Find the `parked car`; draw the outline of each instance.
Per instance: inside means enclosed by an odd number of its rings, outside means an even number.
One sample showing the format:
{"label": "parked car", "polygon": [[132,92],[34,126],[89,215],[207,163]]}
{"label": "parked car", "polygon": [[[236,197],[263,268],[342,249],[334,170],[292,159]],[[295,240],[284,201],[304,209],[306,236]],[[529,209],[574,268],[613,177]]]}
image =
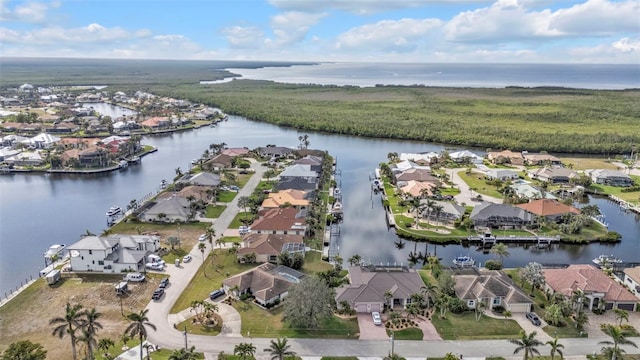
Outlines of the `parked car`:
{"label": "parked car", "polygon": [[239,191],[239,187],[234,185],[230,185],[232,186],[229,186],[229,190],[234,191]]}
{"label": "parked car", "polygon": [[239,227],[239,235],[243,235],[248,234],[250,233],[251,229],[250,227],[244,225]]}
{"label": "parked car", "polygon": [[167,277],[162,279],[159,284],[159,288],[164,289],[169,285],[169,278]]}
{"label": "parked car", "polygon": [[152,300],[158,300],[162,297],[164,293],[164,289],[160,288],[159,288],[155,290],[152,295]]}
{"label": "parked car", "polygon": [[382,323],[382,321],[381,316],[379,312],[372,312],[371,315],[372,315],[373,323],[376,325],[381,325]]}
{"label": "parked car", "polygon": [[156,263],[147,263],[146,266],[147,269],[159,271],[163,271],[164,269],[164,264]]}
{"label": "parked car", "polygon": [[191,261],[192,260],[192,256],[188,254],[183,257],[183,263],[187,263]]}
{"label": "parked car", "polygon": [[206,234],[201,234],[198,239],[201,243],[202,242],[206,241],[208,237],[207,236]]}
{"label": "parked car", "polygon": [[137,282],[141,282],[145,281],[145,277],[143,274],[139,273],[127,273],[124,277],[123,279],[126,281]]}
{"label": "parked car", "polygon": [[212,300],[214,300],[219,297],[225,294],[225,293],[223,289],[218,289],[213,291],[209,294],[209,298]]}
{"label": "parked car", "polygon": [[529,312],[525,314],[525,317],[530,320],[532,324],[536,326],[540,326],[541,325],[541,321],[538,316],[534,313],[533,312]]}

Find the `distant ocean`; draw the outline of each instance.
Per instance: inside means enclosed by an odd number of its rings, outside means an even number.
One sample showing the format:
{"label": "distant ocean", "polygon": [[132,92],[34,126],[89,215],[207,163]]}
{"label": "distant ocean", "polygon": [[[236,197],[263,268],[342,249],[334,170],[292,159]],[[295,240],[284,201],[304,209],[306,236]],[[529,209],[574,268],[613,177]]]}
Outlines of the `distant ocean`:
{"label": "distant ocean", "polygon": [[296,65],[288,67],[237,68],[226,69],[247,79],[268,80],[285,83],[335,85],[343,86],[348,85],[367,87],[378,85],[413,85],[459,87],[477,87],[500,88],[511,86],[532,87],[550,86],[589,89],[619,89],[640,88],[640,64],[628,64],[624,65],[614,64],[420,64],[398,63],[322,63],[313,65]]}

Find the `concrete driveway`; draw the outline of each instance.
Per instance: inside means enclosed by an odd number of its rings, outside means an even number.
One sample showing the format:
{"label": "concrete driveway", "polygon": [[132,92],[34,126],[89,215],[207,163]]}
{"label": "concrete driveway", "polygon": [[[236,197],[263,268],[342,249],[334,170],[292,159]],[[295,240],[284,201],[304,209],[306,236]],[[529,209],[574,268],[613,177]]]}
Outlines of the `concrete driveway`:
{"label": "concrete driveway", "polygon": [[372,318],[371,314],[367,313],[362,314],[357,315],[360,332],[359,340],[388,340],[389,336],[387,335],[386,330],[384,325],[375,325]]}

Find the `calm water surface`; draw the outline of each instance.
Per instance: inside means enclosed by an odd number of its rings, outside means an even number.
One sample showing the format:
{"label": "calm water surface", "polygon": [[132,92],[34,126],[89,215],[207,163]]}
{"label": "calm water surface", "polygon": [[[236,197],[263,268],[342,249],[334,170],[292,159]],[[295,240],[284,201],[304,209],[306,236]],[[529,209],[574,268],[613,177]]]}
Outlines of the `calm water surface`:
{"label": "calm water surface", "polygon": [[[12,288],[31,275],[35,276],[44,264],[42,254],[51,244],[64,243],[68,245],[78,240],[86,230],[99,234],[107,228],[105,213],[109,207],[115,204],[125,208],[130,200],[140,198],[157,189],[162,179],[172,179],[178,166],[186,170],[192,159],[198,158],[211,143],[225,142],[230,147],[244,147],[253,148],[270,144],[293,147],[297,146],[300,132],[267,124],[249,121],[240,117],[230,116],[230,120],[214,128],[206,127],[196,130],[158,137],[144,137],[143,143],[158,147],[160,151],[142,158],[142,164],[123,171],[97,176],[0,175],[0,295]],[[345,214],[340,252],[345,259],[358,252],[366,261],[406,263],[407,254],[415,247],[409,241],[403,250],[397,250],[392,244],[397,238],[392,230],[387,229],[379,197],[370,193],[368,176],[379,163],[385,161],[389,152],[415,152],[440,151],[445,148],[440,145],[405,141],[359,138],[347,136],[310,133],[310,148],[327,150],[336,157],[342,174],[339,180],[342,186]],[[622,212],[613,204],[605,200],[597,199],[593,201],[606,213],[611,229],[623,233],[624,239],[620,244],[610,246],[597,244],[582,246],[559,245],[549,250],[517,247],[510,248],[511,256],[505,260],[506,266],[519,266],[531,261],[546,263],[564,263],[587,262],[602,253],[613,254],[627,261],[640,261],[640,220],[634,215]],[[456,255],[469,253],[480,262],[486,261],[490,256],[457,246],[437,246],[418,243],[417,251],[437,253],[448,265]]]}

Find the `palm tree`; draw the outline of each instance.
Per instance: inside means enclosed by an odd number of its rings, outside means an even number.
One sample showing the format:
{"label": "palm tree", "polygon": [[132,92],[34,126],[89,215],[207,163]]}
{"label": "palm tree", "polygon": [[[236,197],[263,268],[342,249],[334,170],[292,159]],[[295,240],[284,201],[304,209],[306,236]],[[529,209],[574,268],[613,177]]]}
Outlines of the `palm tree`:
{"label": "palm tree", "polygon": [[618,322],[618,326],[621,326],[623,320],[629,322],[629,315],[627,311],[620,309],[616,308],[612,310],[615,312],[615,317]]}
{"label": "palm tree", "polygon": [[97,348],[97,343],[95,339],[98,330],[103,328],[102,324],[97,321],[103,314],[99,312],[98,313],[94,307],[90,310],[84,311],[83,314],[84,320],[83,318],[82,326],[84,341],[87,345],[89,356],[89,360],[93,360],[93,353],[95,348]]}
{"label": "palm tree", "polygon": [[53,329],[52,335],[62,338],[66,334],[68,334],[71,340],[71,347],[73,360],[77,360],[76,344],[77,340],[75,334],[76,330],[82,326],[82,318],[83,316],[82,305],[78,304],[72,305],[68,302],[66,305],[66,311],[64,317],[57,317],[50,319],[49,324],[52,325],[58,325]]}
{"label": "palm tree", "polygon": [[216,238],[215,244],[221,248],[222,248],[222,247],[225,243],[223,239],[221,238],[217,239]]}
{"label": "palm tree", "polygon": [[611,360],[616,360],[617,355],[618,355],[623,351],[618,347],[621,345],[629,345],[637,348],[637,345],[633,342],[627,339],[623,330],[620,326],[617,326],[608,324],[601,330],[606,334],[612,338],[612,341],[602,341],[598,344],[607,345],[612,345],[612,355]]}
{"label": "palm tree", "polygon": [[199,358],[195,352],[195,348],[193,345],[191,348],[187,349],[178,349],[173,351],[170,355],[168,359],[171,360],[195,360]]}
{"label": "palm tree", "polygon": [[534,331],[527,335],[525,331],[520,331],[521,339],[508,339],[509,342],[518,346],[514,351],[514,355],[518,353],[522,350],[524,350],[524,360],[526,360],[531,356],[540,354],[536,347],[544,344],[535,338],[538,332]]}
{"label": "palm tree", "polygon": [[406,243],[401,240],[400,240],[396,242],[394,242],[395,247],[399,250],[401,250],[405,247]]}
{"label": "palm tree", "polygon": [[564,346],[563,344],[558,343],[558,338],[557,336],[552,340],[550,340],[545,343],[551,347],[550,353],[551,359],[551,360],[555,360],[554,359],[556,353],[560,355],[560,359],[564,358],[563,357],[563,353],[561,349],[565,347]]}
{"label": "palm tree", "polygon": [[238,198],[238,206],[244,209],[245,217],[246,220],[247,211],[248,213],[247,209],[251,204],[250,198],[246,196],[242,196]]}
{"label": "palm tree", "polygon": [[426,306],[428,309],[430,306],[430,301],[436,297],[437,295],[437,291],[438,287],[435,285],[428,283],[426,284],[420,288],[420,293],[424,295]]}
{"label": "palm tree", "polygon": [[362,259],[360,255],[356,254],[352,256],[348,259],[349,264],[352,266],[359,265]]}
{"label": "palm tree", "polygon": [[85,354],[84,359],[89,360],[94,360],[93,350],[91,349],[97,348],[98,344],[94,335],[90,334],[86,329],[82,328],[81,330],[81,334],[76,338],[76,342],[79,343],[84,344],[83,349]]}
{"label": "palm tree", "polygon": [[198,248],[201,252],[202,256],[202,260],[204,264],[204,253],[206,248],[206,244],[201,242],[201,243],[198,244]]}
{"label": "palm tree", "polygon": [[507,245],[503,243],[496,243],[490,250],[491,253],[495,256],[500,259],[500,263],[502,264],[505,257],[508,257],[510,254]]}
{"label": "palm tree", "polygon": [[256,349],[254,345],[250,343],[240,343],[234,347],[234,355],[238,355],[241,359],[245,360],[250,357],[254,357]]}
{"label": "palm tree", "polygon": [[389,308],[392,308],[392,304],[391,301],[393,297],[393,295],[391,291],[386,291],[383,295],[385,301],[385,305],[389,306]]}
{"label": "palm tree", "polygon": [[114,347],[115,343],[112,339],[108,338],[103,338],[98,341],[97,348],[103,352],[103,357],[107,357],[108,351],[109,348]]}
{"label": "palm tree", "polygon": [[146,326],[156,331],[156,327],[154,324],[150,323],[147,314],[149,310],[145,309],[137,313],[131,313],[127,315],[127,319],[131,322],[124,332],[130,337],[138,336],[140,341],[140,360],[143,360],[143,344],[144,340],[147,336],[147,331]]}
{"label": "palm tree", "polygon": [[287,344],[287,338],[283,338],[281,339],[271,340],[270,347],[265,349],[262,351],[268,352],[272,355],[271,360],[283,360],[287,356],[295,356],[296,354],[295,352],[290,350],[290,345]]}
{"label": "palm tree", "polygon": [[216,234],[215,230],[211,227],[208,227],[206,230],[205,234],[210,245],[213,250],[213,239],[215,238]]}

